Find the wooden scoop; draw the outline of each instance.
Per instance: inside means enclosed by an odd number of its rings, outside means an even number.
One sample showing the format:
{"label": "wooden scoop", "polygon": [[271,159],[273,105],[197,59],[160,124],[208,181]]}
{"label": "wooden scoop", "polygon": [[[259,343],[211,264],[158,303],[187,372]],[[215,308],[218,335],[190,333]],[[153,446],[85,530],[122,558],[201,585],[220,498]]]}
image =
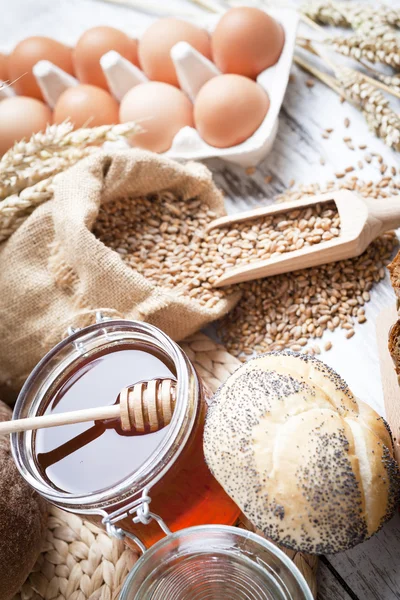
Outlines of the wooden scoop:
{"label": "wooden scoop", "polygon": [[124,388],[120,393],[120,403],[112,405],[57,414],[12,420],[0,423],[0,434],[6,434],[83,422],[106,420],[120,418],[123,431],[133,431],[137,433],[144,433],[157,431],[170,423],[176,402],[176,381],[169,379],[156,379],[148,382],[141,382],[129,387]]}
{"label": "wooden scoop", "polygon": [[231,216],[222,217],[211,222],[207,227],[208,231],[216,228],[231,227],[240,223],[312,206],[318,204],[334,202],[340,218],[340,233],[338,237],[310,246],[278,255],[271,258],[237,266],[229,269],[213,283],[213,287],[221,287],[227,285],[270,276],[350,258],[357,256],[363,253],[369,244],[383,232],[394,229],[400,226],[400,196],[379,200],[362,198],[355,193],[346,190],[342,190],[284,203],[276,204]]}

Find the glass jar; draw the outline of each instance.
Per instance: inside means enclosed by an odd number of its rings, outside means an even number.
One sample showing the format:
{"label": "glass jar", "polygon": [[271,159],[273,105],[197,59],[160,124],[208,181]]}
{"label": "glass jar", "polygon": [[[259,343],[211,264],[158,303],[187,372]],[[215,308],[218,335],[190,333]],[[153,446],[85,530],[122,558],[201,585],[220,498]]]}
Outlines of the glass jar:
{"label": "glass jar", "polygon": [[207,525],[187,529],[167,536],[156,544],[139,559],[127,577],[120,596],[120,600],[282,600],[314,600],[311,592],[304,578],[291,560],[273,544],[260,536],[245,530],[226,526]]}
{"label": "glass jar", "polygon": [[[165,358],[176,376],[176,403],[171,422],[156,448],[140,466],[122,480],[95,491],[73,493],[61,490],[44,476],[35,459],[35,432],[16,433],[11,435],[11,447],[16,464],[23,477],[42,496],[62,509],[80,514],[107,527],[109,532],[120,536],[127,532],[133,541],[137,535],[148,548],[164,535],[157,522],[165,523],[164,530],[177,531],[191,526],[209,523],[233,524],[241,512],[209,472],[204,459],[202,443],[204,421],[209,397],[190,362],[179,346],[157,328],[145,323],[121,320],[104,320],[100,318],[98,323],[81,330],[75,330],[45,356],[32,372],[22,389],[15,406],[13,418],[37,416],[45,412],[55,393],[81,365],[89,363],[103,352],[112,352],[132,346],[144,345]],[[87,408],[84,396],[80,408]]]}

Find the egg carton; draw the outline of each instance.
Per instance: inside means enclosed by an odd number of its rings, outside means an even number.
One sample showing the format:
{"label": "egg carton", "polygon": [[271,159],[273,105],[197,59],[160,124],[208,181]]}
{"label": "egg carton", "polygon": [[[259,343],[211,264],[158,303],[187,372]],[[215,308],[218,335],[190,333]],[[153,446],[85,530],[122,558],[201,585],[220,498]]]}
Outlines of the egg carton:
{"label": "egg carton", "polygon": [[15,93],[11,86],[6,82],[0,80],[0,101],[7,98],[15,96]]}
{"label": "egg carton", "polygon": [[[268,94],[270,101],[269,111],[259,127],[252,136],[240,144],[226,148],[217,148],[207,144],[193,127],[184,127],[175,135],[171,147],[164,155],[179,160],[196,160],[217,157],[245,167],[257,165],[271,151],[278,127],[278,117],[286,89],[292,63],[299,17],[297,11],[289,8],[269,8],[268,13],[282,25],[285,33],[285,43],[280,57],[277,63],[259,74],[256,81]],[[171,55],[182,90],[194,101],[200,89],[207,81],[221,73],[215,65],[186,42],[179,42],[171,50]],[[100,62],[111,92],[120,102],[128,90],[137,85],[149,80],[141,70],[114,51],[110,51],[102,57]],[[67,88],[80,82],[48,61],[41,61],[32,69],[48,105],[53,108],[60,94]],[[215,28],[221,15],[210,15],[197,22],[211,33]]]}
{"label": "egg carton", "polygon": [[[217,157],[245,167],[256,165],[268,155],[272,148],[277,133],[279,113],[287,87],[294,52],[299,16],[296,10],[286,8],[278,9],[268,9],[268,13],[282,25],[285,35],[285,43],[280,57],[277,63],[271,67],[261,72],[257,78],[257,83],[269,94],[270,104],[269,111],[261,124],[251,137],[240,144],[227,148],[216,148],[206,143],[195,129],[191,127],[185,127],[176,134],[171,147],[166,154],[172,158],[179,159],[192,159],[196,160]],[[184,51],[178,44],[172,50],[172,56],[177,72],[181,87],[193,99],[203,84],[209,79],[220,73],[216,66],[193,49]],[[212,32],[221,16],[216,14],[207,29]]]}

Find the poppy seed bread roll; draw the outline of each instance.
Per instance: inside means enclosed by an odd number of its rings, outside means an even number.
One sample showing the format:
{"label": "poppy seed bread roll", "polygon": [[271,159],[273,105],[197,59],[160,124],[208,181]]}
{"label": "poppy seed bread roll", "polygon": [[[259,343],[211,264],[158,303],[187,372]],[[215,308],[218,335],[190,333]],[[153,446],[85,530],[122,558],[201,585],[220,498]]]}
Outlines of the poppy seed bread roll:
{"label": "poppy seed bread roll", "polygon": [[331,369],[314,357],[286,352],[274,352],[254,358],[239,368],[218,390],[208,411],[204,437],[204,450],[207,464],[215,477],[254,525],[274,541],[292,549],[315,554],[327,554],[345,550],[369,538],[392,516],[400,495],[400,470],[394,458],[390,431],[384,419],[363,402],[356,400],[345,382]]}

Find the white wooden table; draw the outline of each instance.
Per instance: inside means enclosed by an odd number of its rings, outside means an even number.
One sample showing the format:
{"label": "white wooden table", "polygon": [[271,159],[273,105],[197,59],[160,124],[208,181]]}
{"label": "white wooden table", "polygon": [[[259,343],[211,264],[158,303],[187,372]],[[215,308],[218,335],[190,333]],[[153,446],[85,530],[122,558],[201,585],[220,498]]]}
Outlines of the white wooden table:
{"label": "white wooden table", "polygon": [[[334,178],[334,173],[362,159],[365,150],[350,151],[342,141],[344,135],[350,135],[356,144],[368,143],[368,151],[379,151],[388,165],[399,165],[399,157],[371,135],[359,112],[346,103],[341,105],[336,94],[317,81],[311,89],[305,85],[308,75],[293,65],[294,82],[290,82],[281,113],[279,128],[273,151],[250,177],[243,169],[217,160],[206,162],[226,194],[228,211],[233,213],[264,202],[287,187],[292,179],[297,183],[325,182]],[[49,35],[72,45],[84,30],[95,25],[112,25],[132,34],[154,18],[155,14],[170,14],[179,10],[184,14],[203,11],[181,0],[142,0],[142,6],[153,11],[148,13],[95,0],[0,0],[1,24],[0,50],[10,51],[15,43],[30,35]],[[400,517],[398,513],[375,537],[350,551],[326,558],[322,557],[319,575],[319,600],[394,600],[400,598]],[[387,279],[374,288],[371,294],[372,300],[366,307],[367,323],[356,327],[356,335],[350,340],[345,340],[342,331],[331,334],[334,344],[333,349],[320,357],[342,375],[356,395],[384,414],[383,397],[381,388],[374,322],[380,310],[394,302],[394,295]],[[366,180],[378,179],[380,174],[376,165],[366,165],[358,175]],[[335,129],[328,140],[321,138],[321,132],[329,126]],[[345,129],[343,120],[347,117],[351,122],[349,129]],[[267,185],[263,178],[272,174],[272,181]],[[320,156],[325,158],[325,167],[320,164]],[[390,5],[399,3],[391,0]]]}

